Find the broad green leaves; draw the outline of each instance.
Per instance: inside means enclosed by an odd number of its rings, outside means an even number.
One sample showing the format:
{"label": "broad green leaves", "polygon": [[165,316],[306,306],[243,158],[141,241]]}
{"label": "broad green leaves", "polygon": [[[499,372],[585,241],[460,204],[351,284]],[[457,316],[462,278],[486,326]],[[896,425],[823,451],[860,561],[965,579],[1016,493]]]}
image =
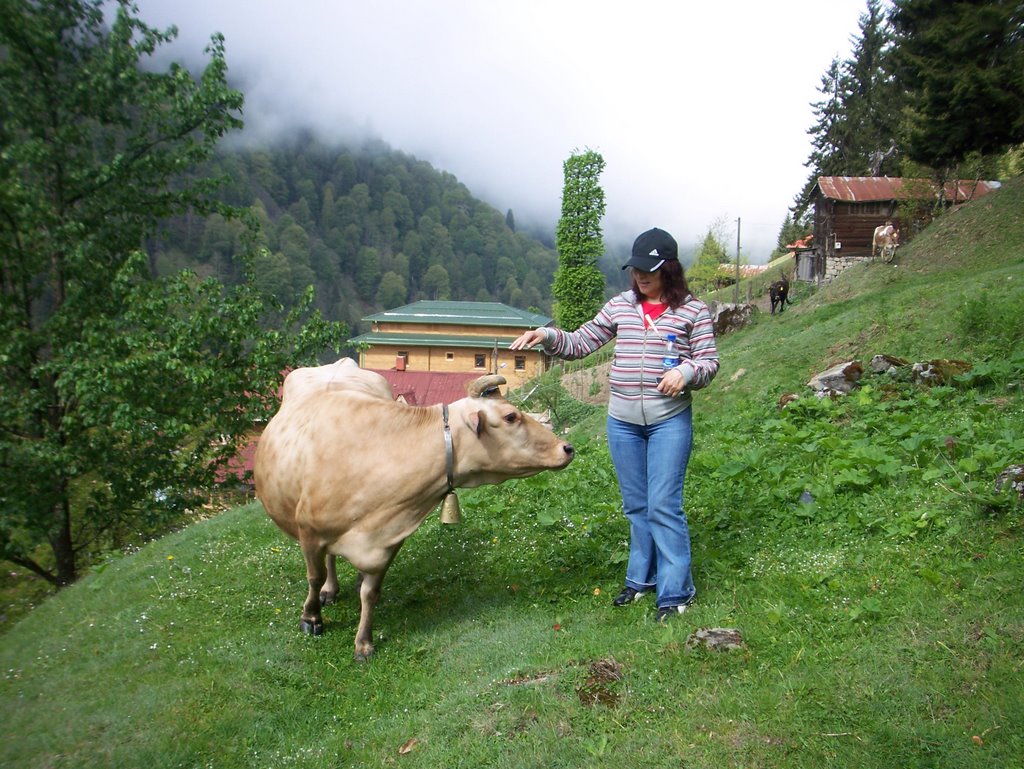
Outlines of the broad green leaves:
{"label": "broad green leaves", "polygon": [[[279,308],[251,285],[251,259],[257,237],[248,227],[236,226],[230,234],[245,243],[231,270],[242,278],[234,288],[184,272],[157,280],[143,245],[166,216],[219,211],[225,222],[236,223],[239,213],[213,200],[214,182],[193,173],[225,133],[240,126],[241,94],[227,86],[223,39],[211,38],[206,69],[196,77],[176,64],[159,73],[148,58],[176,33],[151,30],[137,18],[132,3],[118,2],[112,27],[105,27],[102,2],[83,2],[6,2],[0,18],[0,139],[0,364],[4,383],[0,391],[0,555],[60,585],[74,580],[80,566],[105,548],[150,536],[207,497],[219,470],[257,419],[268,412],[283,369],[337,344],[342,331],[317,321],[299,324],[310,297],[291,316],[279,317]],[[272,314],[282,330],[260,330]]]}

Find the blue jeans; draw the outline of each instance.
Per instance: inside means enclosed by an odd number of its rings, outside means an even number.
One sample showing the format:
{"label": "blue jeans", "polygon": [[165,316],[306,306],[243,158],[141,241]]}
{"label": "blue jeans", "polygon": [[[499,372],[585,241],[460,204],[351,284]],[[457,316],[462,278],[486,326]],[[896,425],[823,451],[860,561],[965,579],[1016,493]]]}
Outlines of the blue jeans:
{"label": "blue jeans", "polygon": [[608,417],[607,424],[609,449],[619,482],[625,514],[630,524],[630,549],[625,585],[639,591],[649,591],[656,587],[656,604],[658,609],[688,603],[696,593],[691,572],[691,551],[688,527],[683,507],[683,489],[686,469],[692,446],[692,410],[688,408],[677,415],[654,425],[636,425]]}

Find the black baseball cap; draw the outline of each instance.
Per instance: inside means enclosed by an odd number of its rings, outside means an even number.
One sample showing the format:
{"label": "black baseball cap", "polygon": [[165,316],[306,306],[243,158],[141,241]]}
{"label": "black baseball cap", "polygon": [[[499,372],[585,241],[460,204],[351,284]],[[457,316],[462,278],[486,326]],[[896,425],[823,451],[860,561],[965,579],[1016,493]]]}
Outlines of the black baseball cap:
{"label": "black baseball cap", "polygon": [[622,269],[632,267],[645,272],[653,272],[660,268],[665,261],[678,260],[678,252],[676,240],[667,232],[658,228],[653,228],[639,235],[634,242],[631,256]]}

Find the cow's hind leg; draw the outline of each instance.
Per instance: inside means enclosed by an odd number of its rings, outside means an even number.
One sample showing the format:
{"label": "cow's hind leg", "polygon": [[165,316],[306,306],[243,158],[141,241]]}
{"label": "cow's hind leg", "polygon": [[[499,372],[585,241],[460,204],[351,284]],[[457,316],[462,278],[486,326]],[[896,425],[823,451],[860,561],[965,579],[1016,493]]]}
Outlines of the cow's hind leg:
{"label": "cow's hind leg", "polygon": [[319,597],[322,606],[327,606],[333,604],[337,597],[339,590],[339,586],[336,568],[336,556],[328,554],[326,558],[326,563],[327,573],[326,580],[320,590]]}
{"label": "cow's hind leg", "polygon": [[328,574],[326,559],[327,554],[325,545],[315,541],[309,541],[303,538],[300,543],[306,563],[309,589],[303,608],[300,628],[305,634],[320,635],[324,633],[324,624],[321,611],[322,607],[320,595]]}

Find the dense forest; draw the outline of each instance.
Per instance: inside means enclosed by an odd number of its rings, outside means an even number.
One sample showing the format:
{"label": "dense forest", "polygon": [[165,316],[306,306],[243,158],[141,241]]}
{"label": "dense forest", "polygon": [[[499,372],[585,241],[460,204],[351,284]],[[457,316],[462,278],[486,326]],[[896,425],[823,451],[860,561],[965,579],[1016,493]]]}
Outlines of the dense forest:
{"label": "dense forest", "polygon": [[[258,222],[261,240],[254,265],[257,284],[288,306],[294,305],[311,284],[316,308],[328,319],[344,321],[355,333],[366,314],[424,299],[496,301],[550,315],[552,278],[559,262],[555,250],[533,235],[517,231],[512,210],[504,214],[475,198],[454,176],[376,141],[356,147],[326,146],[309,134],[270,148],[237,148],[222,150],[200,173],[221,178],[220,198],[226,204],[246,210]],[[240,280],[238,255],[243,246],[244,222],[215,216],[175,218],[148,243],[151,262],[158,274],[169,275],[185,268],[232,283]]]}

